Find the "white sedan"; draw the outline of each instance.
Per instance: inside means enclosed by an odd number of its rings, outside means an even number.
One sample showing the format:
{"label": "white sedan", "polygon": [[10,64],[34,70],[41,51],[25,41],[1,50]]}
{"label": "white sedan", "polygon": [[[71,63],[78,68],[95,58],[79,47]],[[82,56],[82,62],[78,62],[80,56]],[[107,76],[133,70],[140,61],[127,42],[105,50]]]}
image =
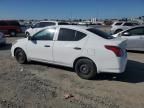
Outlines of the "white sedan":
{"label": "white sedan", "polygon": [[1,32],[0,33],[0,45],[2,45],[6,43],[5,35]]}
{"label": "white sedan", "polygon": [[15,57],[18,62],[21,63],[25,63],[32,60],[34,61],[38,61],[48,63],[65,66],[69,67],[74,68],[78,75],[82,78],[86,79],[90,79],[94,77],[99,73],[103,72],[114,73],[120,73],[125,71],[125,69],[127,62],[127,54],[125,49],[126,45],[126,41],[121,39],[113,39],[113,37],[105,33],[94,28],[87,27],[73,26],[68,25],[66,26],[53,26],[45,28],[42,30],[36,33],[35,35],[27,37],[28,38],[18,40],[12,47],[11,52],[13,57]]}
{"label": "white sedan", "polygon": [[112,36],[116,37],[120,37],[124,39],[127,39],[127,45],[126,49],[128,50],[143,51],[144,51],[144,26],[136,26],[138,27],[134,27],[130,29],[123,31]]}

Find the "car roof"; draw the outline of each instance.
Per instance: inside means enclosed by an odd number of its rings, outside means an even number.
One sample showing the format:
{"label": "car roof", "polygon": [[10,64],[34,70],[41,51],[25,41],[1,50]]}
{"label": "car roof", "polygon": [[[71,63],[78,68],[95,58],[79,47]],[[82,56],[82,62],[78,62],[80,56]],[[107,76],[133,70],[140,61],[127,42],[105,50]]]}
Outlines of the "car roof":
{"label": "car roof", "polygon": [[85,30],[90,28],[94,28],[92,27],[85,26],[77,25],[54,25],[56,26],[51,26],[45,27],[45,29],[48,28],[57,27],[64,28],[68,28],[71,29],[69,28],[74,29],[81,29]]}
{"label": "car roof", "polygon": [[39,21],[42,22],[59,22],[57,21]]}

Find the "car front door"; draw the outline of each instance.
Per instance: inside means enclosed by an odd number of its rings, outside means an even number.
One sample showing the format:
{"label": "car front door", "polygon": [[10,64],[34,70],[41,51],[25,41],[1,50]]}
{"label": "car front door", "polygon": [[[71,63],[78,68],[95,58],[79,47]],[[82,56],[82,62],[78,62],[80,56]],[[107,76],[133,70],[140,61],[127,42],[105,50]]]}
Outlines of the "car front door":
{"label": "car front door", "polygon": [[137,50],[143,48],[143,44],[144,42],[142,38],[144,34],[144,27],[135,27],[137,28],[133,28],[122,33],[122,38],[128,39],[127,40],[127,49],[130,50]]}
{"label": "car front door", "polygon": [[50,29],[45,29],[37,33],[28,41],[27,46],[27,53],[29,58],[33,60],[43,61],[47,61],[46,62],[48,61],[51,62],[53,61],[53,57],[52,53],[53,49],[53,45],[54,41],[53,40],[55,33],[56,29],[54,28],[48,28]]}
{"label": "car front door", "polygon": [[56,42],[55,40],[53,51],[54,59],[55,62],[59,64],[63,64],[68,66],[72,66],[74,64],[72,64],[75,58],[76,59],[81,53],[83,48],[86,41],[86,36],[87,38],[86,34],[75,30],[64,28],[60,28],[59,31],[58,37]]}

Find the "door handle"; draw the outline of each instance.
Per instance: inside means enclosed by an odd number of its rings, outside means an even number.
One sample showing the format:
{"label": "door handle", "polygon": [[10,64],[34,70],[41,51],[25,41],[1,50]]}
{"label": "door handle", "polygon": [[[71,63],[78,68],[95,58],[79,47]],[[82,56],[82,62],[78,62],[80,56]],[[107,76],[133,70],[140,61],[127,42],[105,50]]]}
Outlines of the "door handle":
{"label": "door handle", "polygon": [[50,45],[46,45],[43,47],[50,47]]}
{"label": "door handle", "polygon": [[74,47],[75,50],[81,50],[81,48],[79,47]]}

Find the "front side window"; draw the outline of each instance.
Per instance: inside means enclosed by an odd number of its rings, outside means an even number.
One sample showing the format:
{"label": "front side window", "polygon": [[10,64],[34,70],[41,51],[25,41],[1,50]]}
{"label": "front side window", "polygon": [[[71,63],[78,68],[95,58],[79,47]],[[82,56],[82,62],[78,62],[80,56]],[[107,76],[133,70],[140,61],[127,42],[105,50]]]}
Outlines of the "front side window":
{"label": "front side window", "polygon": [[33,28],[39,28],[40,27],[40,23],[38,23],[34,25]]}
{"label": "front side window", "polygon": [[144,27],[137,27],[139,28],[135,28],[128,30],[122,34],[125,34],[126,32],[129,33],[130,36],[140,35],[144,35]]}
{"label": "front side window", "polygon": [[36,40],[53,40],[53,39],[55,32],[56,29],[54,28],[50,28],[52,29],[46,29],[39,32],[33,36],[33,39]]}
{"label": "front side window", "polygon": [[59,32],[58,40],[61,41],[78,41],[82,39],[87,35],[83,33],[75,30],[63,28],[61,28]]}

